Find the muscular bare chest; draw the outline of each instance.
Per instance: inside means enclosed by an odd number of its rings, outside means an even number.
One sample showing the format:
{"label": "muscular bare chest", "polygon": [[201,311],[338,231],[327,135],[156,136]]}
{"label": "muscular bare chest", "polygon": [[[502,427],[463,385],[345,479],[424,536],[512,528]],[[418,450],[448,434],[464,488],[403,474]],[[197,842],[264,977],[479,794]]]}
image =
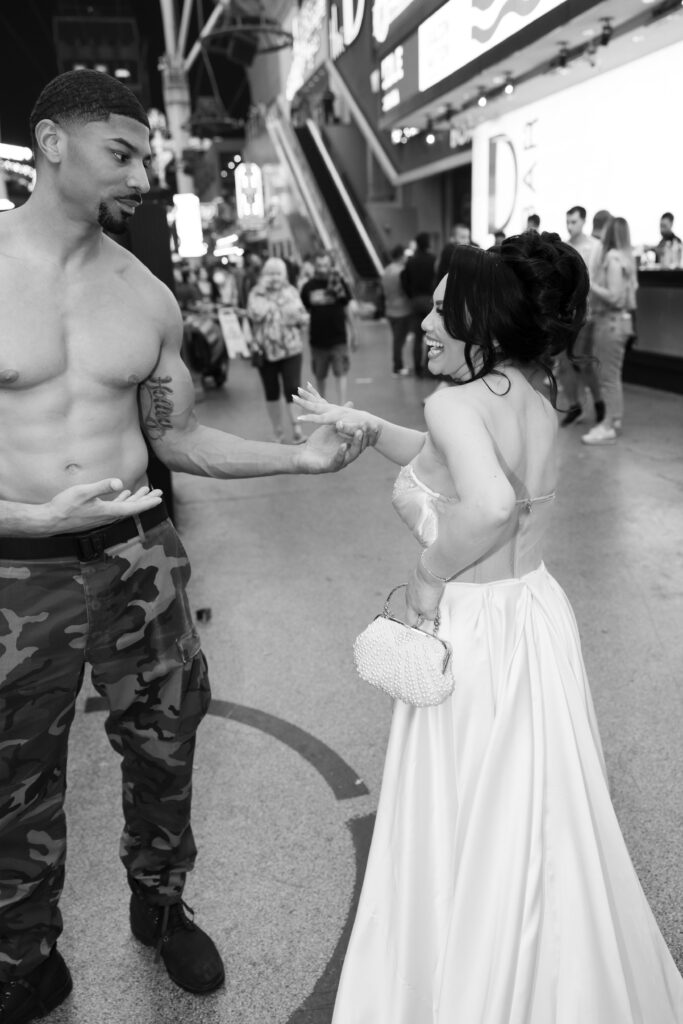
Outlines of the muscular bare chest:
{"label": "muscular bare chest", "polygon": [[143,295],[126,280],[125,276],[108,266],[96,267],[78,274],[66,274],[51,266],[27,268],[22,262],[0,257],[0,389],[31,388],[60,379],[112,388],[131,386],[148,376],[159,356],[159,330],[150,314]]}

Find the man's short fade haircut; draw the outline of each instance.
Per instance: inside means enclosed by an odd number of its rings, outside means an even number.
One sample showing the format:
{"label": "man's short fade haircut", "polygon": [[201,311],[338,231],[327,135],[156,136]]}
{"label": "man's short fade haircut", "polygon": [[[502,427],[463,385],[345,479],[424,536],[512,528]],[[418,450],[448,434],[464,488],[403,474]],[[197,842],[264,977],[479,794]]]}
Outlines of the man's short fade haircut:
{"label": "man's short fade haircut", "polygon": [[35,127],[42,119],[50,119],[60,124],[73,122],[107,121],[110,115],[119,115],[131,118],[149,128],[149,120],[143,107],[133,92],[114,77],[104,72],[85,69],[81,69],[63,73],[50,81],[41,92],[30,115],[31,140],[35,143]]}
{"label": "man's short fade haircut", "polygon": [[586,221],[587,212],[585,208],[578,205],[574,206],[567,210],[566,215],[567,217],[576,214],[583,220]]}

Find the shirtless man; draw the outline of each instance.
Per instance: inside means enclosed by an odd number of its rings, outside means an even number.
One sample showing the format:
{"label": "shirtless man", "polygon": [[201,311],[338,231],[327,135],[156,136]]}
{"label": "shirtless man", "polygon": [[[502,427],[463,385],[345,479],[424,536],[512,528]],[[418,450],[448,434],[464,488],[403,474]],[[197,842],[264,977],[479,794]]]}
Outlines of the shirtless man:
{"label": "shirtless man", "polygon": [[124,832],[120,851],[131,889],[130,920],[134,936],[147,945],[158,945],[170,978],[190,992],[210,992],[224,982],[224,968],[214,942],[185,915],[181,895],[196,854],[190,823],[191,775],[196,729],[209,704],[207,673],[184,590],[190,572],[186,555],[163,507],[161,491],[148,488],[146,438],[169,469],[222,478],[335,471],[354,459],[369,441],[360,432],[343,445],[332,428],[316,430],[300,448],[250,441],[198,424],[193,412],[193,383],[180,357],[182,322],[175,297],[139,261],[102,231],[120,232],[148,190],[149,132],[146,114],[130,90],[109,75],[85,70],[66,73],[50,82],[36,102],[31,121],[36,158],[37,184],[26,205],[0,216],[0,1023],[23,1024],[59,1005],[72,988],[69,972],[55,945],[63,924],[58,907],[66,850],[63,806],[67,739],[85,663],[91,666],[94,687],[108,701],[107,735],[123,760]]}

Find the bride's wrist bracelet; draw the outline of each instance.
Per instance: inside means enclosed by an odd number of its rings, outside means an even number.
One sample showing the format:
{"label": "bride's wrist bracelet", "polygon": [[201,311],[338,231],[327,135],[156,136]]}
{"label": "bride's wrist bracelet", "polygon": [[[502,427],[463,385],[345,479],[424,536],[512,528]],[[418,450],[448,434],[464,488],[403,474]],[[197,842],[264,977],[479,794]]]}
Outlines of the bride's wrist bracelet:
{"label": "bride's wrist bracelet", "polygon": [[440,576],[431,570],[426,564],[424,560],[425,550],[422,550],[419,560],[420,564],[427,574],[435,580],[444,584],[449,582],[454,577],[444,577]]}

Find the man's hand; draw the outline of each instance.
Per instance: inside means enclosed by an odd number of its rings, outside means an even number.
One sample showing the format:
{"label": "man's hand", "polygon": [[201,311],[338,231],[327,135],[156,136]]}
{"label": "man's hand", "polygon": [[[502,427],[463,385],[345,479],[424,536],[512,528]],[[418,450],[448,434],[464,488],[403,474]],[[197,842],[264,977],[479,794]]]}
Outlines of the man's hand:
{"label": "man's hand", "polygon": [[[141,487],[135,493],[123,488],[122,480],[109,478],[92,484],[75,485],[60,492],[47,504],[47,514],[54,533],[67,532],[74,532],[96,528],[116,520],[139,514],[161,503],[162,493],[159,489],[152,490],[148,487]],[[110,496],[116,492],[115,498]]]}
{"label": "man's hand", "polygon": [[346,439],[341,440],[334,425],[322,425],[307,438],[306,443],[297,449],[297,472],[313,474],[338,471],[355,460],[369,443],[366,435],[360,429]]}

